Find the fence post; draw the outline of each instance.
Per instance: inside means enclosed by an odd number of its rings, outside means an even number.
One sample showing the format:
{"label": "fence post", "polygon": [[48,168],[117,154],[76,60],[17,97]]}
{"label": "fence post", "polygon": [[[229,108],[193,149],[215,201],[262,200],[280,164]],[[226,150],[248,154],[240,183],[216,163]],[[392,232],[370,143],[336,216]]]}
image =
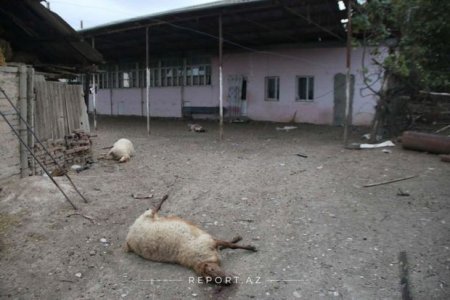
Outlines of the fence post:
{"label": "fence post", "polygon": [[[20,117],[19,129],[20,137],[24,142],[28,141],[27,134],[27,127],[25,122],[23,121],[27,119],[27,69],[25,65],[21,65],[19,68],[19,105],[20,111],[19,111],[21,118]],[[26,171],[28,168],[28,157],[27,152],[26,145],[20,144],[20,156],[21,176],[22,179],[28,175]]]}
{"label": "fence post", "polygon": [[[33,131],[35,130],[35,124],[34,120],[35,116],[35,104],[34,81],[34,70],[31,66],[27,70],[27,121]],[[33,152],[34,150],[34,137],[31,133],[27,131],[28,145]],[[35,165],[35,160],[31,158],[29,160],[29,166],[31,169],[31,174],[34,175],[36,170]]]}

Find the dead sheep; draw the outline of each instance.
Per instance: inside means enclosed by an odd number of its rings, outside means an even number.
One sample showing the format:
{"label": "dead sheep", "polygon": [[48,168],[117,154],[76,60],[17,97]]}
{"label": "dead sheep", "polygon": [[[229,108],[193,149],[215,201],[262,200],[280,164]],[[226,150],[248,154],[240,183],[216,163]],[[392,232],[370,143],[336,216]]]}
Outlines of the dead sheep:
{"label": "dead sheep", "polygon": [[252,251],[256,251],[255,246],[244,246],[236,244],[243,238],[237,237],[230,241],[218,240],[192,223],[175,216],[159,216],[158,213],[163,202],[167,199],[167,194],[155,209],[148,210],[138,217],[129,230],[124,247],[126,252],[132,252],[144,258],[152,261],[178,264],[192,269],[207,282],[212,282],[218,284],[232,284],[232,277],[222,270],[220,256],[218,250],[227,248],[234,249],[244,249]]}
{"label": "dead sheep", "polygon": [[198,132],[206,132],[206,131],[201,125],[197,124],[188,124],[188,127],[189,131]]}
{"label": "dead sheep", "polygon": [[122,138],[115,142],[113,146],[110,150],[107,155],[107,157],[111,157],[116,160],[120,162],[127,162],[134,154],[134,147],[131,141],[127,139],[123,138]]}

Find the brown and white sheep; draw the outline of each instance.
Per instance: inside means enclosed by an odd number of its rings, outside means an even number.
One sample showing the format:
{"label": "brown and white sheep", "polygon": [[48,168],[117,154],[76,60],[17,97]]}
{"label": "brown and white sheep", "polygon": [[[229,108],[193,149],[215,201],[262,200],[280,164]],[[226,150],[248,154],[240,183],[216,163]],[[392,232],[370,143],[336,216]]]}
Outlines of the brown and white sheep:
{"label": "brown and white sheep", "polygon": [[126,239],[125,250],[133,252],[146,259],[159,262],[174,263],[193,269],[199,275],[208,281],[220,284],[232,284],[231,276],[222,270],[219,252],[218,250],[226,248],[235,249],[244,249],[252,251],[256,251],[255,247],[238,245],[237,242],[241,240],[241,237],[237,237],[230,241],[219,240],[214,238],[209,234],[199,228],[195,225],[176,216],[170,216],[166,217],[157,215],[161,205],[167,197],[166,195],[157,208],[148,210],[138,217],[134,223],[130,228]]}
{"label": "brown and white sheep", "polygon": [[110,151],[108,152],[107,157],[111,157],[116,160],[120,162],[125,162],[131,159],[129,158],[134,155],[134,147],[131,141],[127,139],[123,138],[122,138],[117,141],[114,144]]}

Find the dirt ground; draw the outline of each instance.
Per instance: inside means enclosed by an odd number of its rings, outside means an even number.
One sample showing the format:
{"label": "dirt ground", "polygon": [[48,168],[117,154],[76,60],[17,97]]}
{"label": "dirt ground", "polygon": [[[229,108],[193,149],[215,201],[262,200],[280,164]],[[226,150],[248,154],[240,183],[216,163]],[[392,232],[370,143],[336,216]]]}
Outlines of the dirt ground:
{"label": "dirt ground", "polygon": [[[379,150],[343,150],[341,144],[342,128],[305,125],[288,132],[274,130],[279,124],[261,123],[225,124],[225,140],[219,143],[217,123],[200,122],[208,131],[204,133],[187,132],[186,122],[174,120],[152,120],[152,135],[147,137],[143,118],[99,118],[99,126],[95,140],[95,155],[105,152],[102,148],[125,136],[135,143],[136,155],[126,164],[100,160],[89,169],[71,177],[90,202],[86,204],[73,192],[64,177],[58,180],[84,214],[95,218],[94,223],[78,215],[68,216],[74,212],[47,177],[33,177],[6,185],[0,195],[0,298],[25,299],[368,299],[401,299],[399,253],[406,250],[409,267],[409,287],[413,299],[450,299],[450,164],[442,163],[435,155],[403,150],[397,145],[389,154]],[[254,253],[243,250],[224,250],[221,255],[224,269],[238,276],[238,284],[226,288],[189,282],[195,273],[180,266],[147,261],[134,254],[124,253],[121,248],[129,226],[145,209],[154,206],[166,192],[169,196],[160,214],[176,214],[197,224],[216,237],[229,239],[238,234],[243,235],[243,242],[255,245],[259,251]],[[364,184],[403,177],[411,175],[419,176],[405,181],[365,188]],[[153,194],[153,199],[133,199],[132,193]],[[353,133],[355,141],[365,131],[360,129]],[[399,188],[411,196],[398,196]],[[304,153],[307,158],[296,156]]]}

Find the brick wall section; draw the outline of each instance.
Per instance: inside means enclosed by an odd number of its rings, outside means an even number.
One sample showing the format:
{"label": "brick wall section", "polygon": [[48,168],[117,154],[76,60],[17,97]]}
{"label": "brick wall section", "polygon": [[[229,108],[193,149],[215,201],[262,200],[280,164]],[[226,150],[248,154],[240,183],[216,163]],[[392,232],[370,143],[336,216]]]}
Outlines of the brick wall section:
{"label": "brick wall section", "polygon": [[[59,165],[64,167],[66,170],[75,164],[83,166],[93,161],[92,150],[92,143],[89,134],[85,133],[84,131],[78,130],[62,139],[54,140],[48,140],[43,143],[52,156],[55,158]],[[35,148],[35,154],[40,161],[45,165],[46,169],[50,172],[54,171],[57,167],[53,160],[49,157],[40,145],[36,143]],[[43,171],[37,163],[36,165],[36,173],[42,175]]]}
{"label": "brick wall section", "polygon": [[[20,158],[19,141],[3,118],[0,116],[0,152],[1,156],[0,163],[0,183],[13,178],[20,178]],[[17,106],[18,98],[19,81],[18,68],[12,67],[0,67],[0,85],[5,91],[14,104]],[[12,106],[8,102],[2,93],[0,91],[0,109],[17,130],[19,129],[19,119]]]}

